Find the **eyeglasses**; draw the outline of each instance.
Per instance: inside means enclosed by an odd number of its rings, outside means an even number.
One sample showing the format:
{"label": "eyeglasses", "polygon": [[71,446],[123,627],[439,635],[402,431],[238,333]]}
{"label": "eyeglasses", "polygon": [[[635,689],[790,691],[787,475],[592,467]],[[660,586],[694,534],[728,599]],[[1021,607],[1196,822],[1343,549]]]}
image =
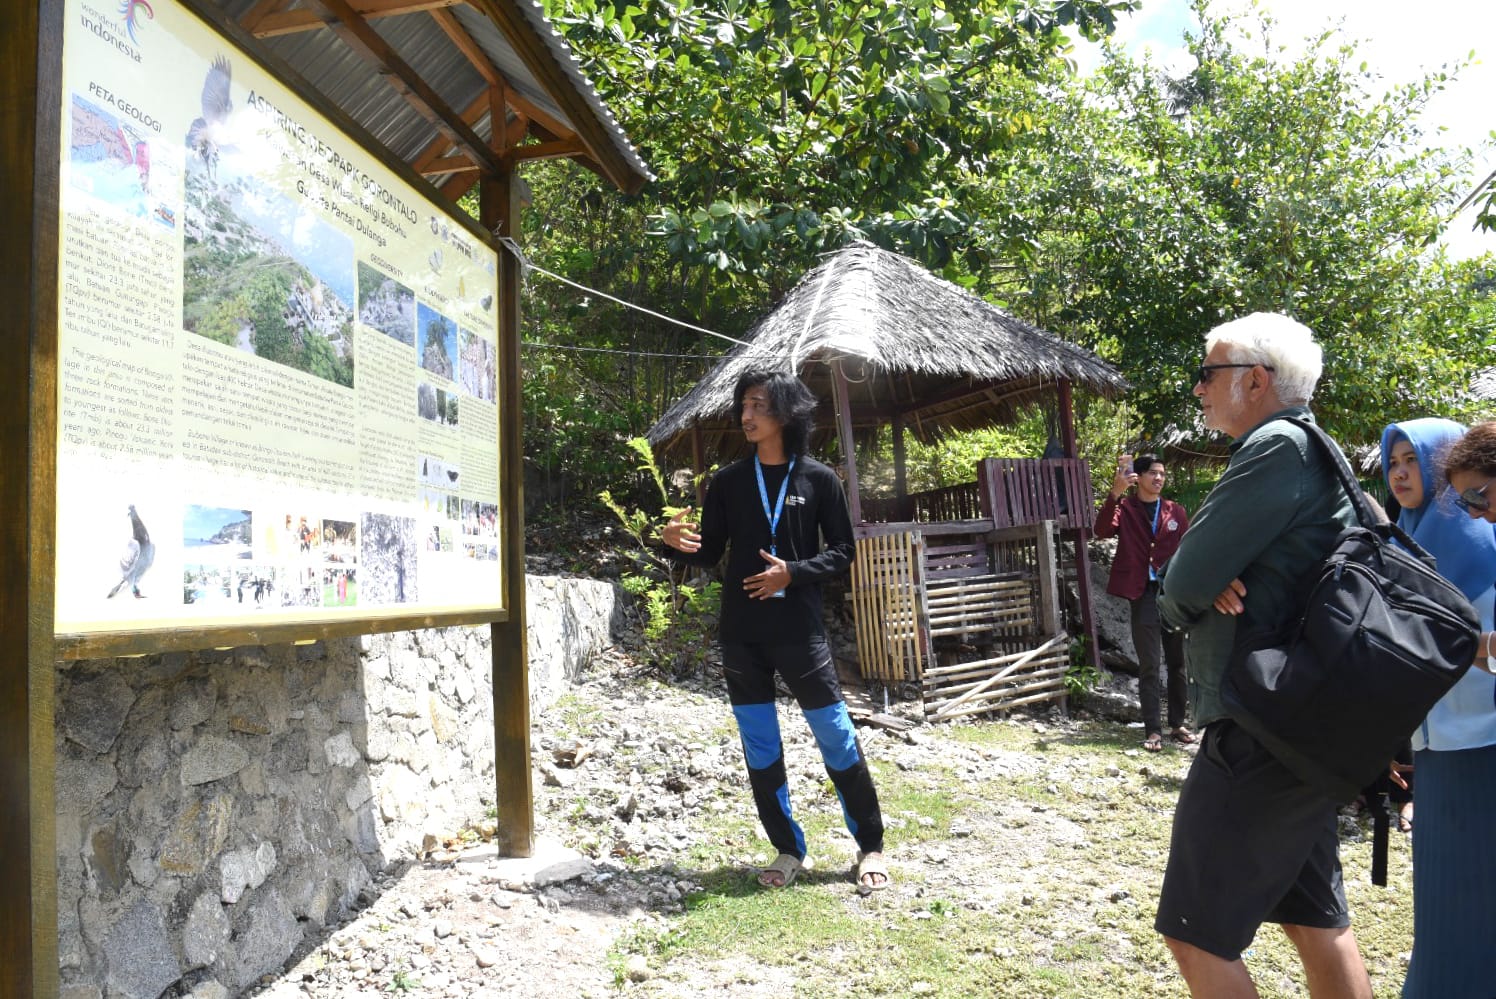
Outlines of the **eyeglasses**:
{"label": "eyeglasses", "polygon": [[1202,364],[1196,370],[1196,382],[1203,385],[1207,385],[1211,382],[1215,371],[1223,369],[1253,368],[1260,366],[1271,372],[1275,370],[1274,366],[1245,363],[1224,363],[1222,364]]}
{"label": "eyeglasses", "polygon": [[1473,511],[1484,513],[1491,509],[1491,500],[1484,495],[1486,491],[1495,480],[1491,480],[1478,489],[1473,487],[1465,489],[1458,495],[1454,497],[1453,501],[1458,508],[1467,513]]}

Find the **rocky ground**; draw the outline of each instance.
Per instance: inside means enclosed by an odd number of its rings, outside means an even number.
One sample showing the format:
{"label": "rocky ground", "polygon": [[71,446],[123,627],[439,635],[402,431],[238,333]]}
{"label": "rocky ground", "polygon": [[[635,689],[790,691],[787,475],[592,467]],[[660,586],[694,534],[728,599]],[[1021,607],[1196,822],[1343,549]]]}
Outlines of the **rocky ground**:
{"label": "rocky ground", "polygon": [[[658,672],[613,649],[557,708],[535,719],[533,739],[538,855],[528,861],[498,860],[481,827],[446,843],[432,843],[428,858],[378,877],[364,909],[257,992],[264,997],[333,997],[388,992],[434,997],[507,996],[583,997],[610,994],[623,982],[652,976],[642,958],[609,955],[620,936],[665,927],[699,886],[680,862],[686,853],[716,846],[720,865],[741,868],[745,881],[770,855],[761,839],[721,833],[751,817],[739,748],[717,674],[661,683]],[[1033,776],[1055,766],[1039,755],[976,749],[948,739],[940,726],[917,726],[902,732],[865,726],[860,733],[869,760],[905,770],[954,765],[967,784],[998,783],[1019,773]],[[971,905],[993,904],[996,896],[1043,892],[1044,864],[995,886],[957,844],[938,840],[889,851],[897,883],[888,895],[929,891],[934,884]],[[1022,851],[1035,857],[1085,844],[1086,830],[1017,801],[995,804],[988,818],[997,826],[1023,826]],[[783,995],[770,974],[716,965],[691,973],[701,980],[652,994],[696,995],[719,989],[734,995]],[[791,787],[813,787],[825,778],[813,740],[790,704],[780,700]],[[843,880],[852,899],[850,838],[821,848],[818,877]],[[1062,730],[1076,724],[1045,710],[1001,723]],[[1189,754],[1175,750],[1157,758],[1161,768],[1182,773]],[[907,815],[889,818],[890,830],[931,820]],[[894,704],[892,712],[914,718],[918,706]],[[796,799],[797,814],[819,806]],[[968,837],[972,830],[952,827],[952,838]]]}

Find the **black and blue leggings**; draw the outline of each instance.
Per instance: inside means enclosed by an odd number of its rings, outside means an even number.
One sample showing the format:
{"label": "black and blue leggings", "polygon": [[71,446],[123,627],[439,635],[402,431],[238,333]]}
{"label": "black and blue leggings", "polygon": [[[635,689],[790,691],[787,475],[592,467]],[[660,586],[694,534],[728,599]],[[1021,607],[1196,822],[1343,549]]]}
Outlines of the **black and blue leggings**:
{"label": "black and blue leggings", "polygon": [[806,850],[803,831],[792,815],[775,701],[774,674],[777,668],[803,712],[820,749],[825,766],[840,799],[846,825],[863,853],[883,850],[883,824],[876,792],[842,694],[832,658],[824,639],[793,646],[733,644],[723,646],[723,660],[729,698],[738,725],[754,801],[764,830],[776,851],[804,859]]}

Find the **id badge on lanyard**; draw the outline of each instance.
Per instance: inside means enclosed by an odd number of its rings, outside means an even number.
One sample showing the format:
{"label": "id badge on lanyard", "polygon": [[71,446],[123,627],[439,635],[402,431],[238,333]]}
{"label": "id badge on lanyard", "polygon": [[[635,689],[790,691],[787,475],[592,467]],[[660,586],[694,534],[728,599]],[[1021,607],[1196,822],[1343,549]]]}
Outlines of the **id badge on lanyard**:
{"label": "id badge on lanyard", "polygon": [[[761,463],[755,453],[755,467],[757,482],[763,508],[769,524],[770,538],[768,549],[771,555],[777,557],[777,526],[782,515],[787,493],[788,486],[796,461],[795,457],[791,459],[779,489],[776,503],[771,509]],[[780,590],[770,595],[772,598],[785,598],[785,590]]]}

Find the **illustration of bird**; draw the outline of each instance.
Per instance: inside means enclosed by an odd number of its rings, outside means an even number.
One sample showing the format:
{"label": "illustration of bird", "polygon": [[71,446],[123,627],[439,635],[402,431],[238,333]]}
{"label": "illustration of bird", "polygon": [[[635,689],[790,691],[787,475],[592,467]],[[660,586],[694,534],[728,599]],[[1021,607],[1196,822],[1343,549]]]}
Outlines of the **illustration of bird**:
{"label": "illustration of bird", "polygon": [[206,76],[201,97],[202,116],[193,120],[186,138],[187,145],[202,159],[210,182],[214,181],[220,149],[226,146],[228,120],[232,107],[230,90],[232,67],[225,57],[220,55],[215,58]]}
{"label": "illustration of bird", "polygon": [[428,258],[428,262],[434,272],[440,273],[443,263],[443,253],[439,248],[432,251]]}
{"label": "illustration of bird", "polygon": [[121,580],[107,593],[107,598],[112,598],[126,583],[130,584],[133,595],[138,598],[142,597],[139,587],[140,580],[153,563],[156,548],[132,503],[128,508],[128,515],[131,521],[132,537],[126,546],[120,560]]}

